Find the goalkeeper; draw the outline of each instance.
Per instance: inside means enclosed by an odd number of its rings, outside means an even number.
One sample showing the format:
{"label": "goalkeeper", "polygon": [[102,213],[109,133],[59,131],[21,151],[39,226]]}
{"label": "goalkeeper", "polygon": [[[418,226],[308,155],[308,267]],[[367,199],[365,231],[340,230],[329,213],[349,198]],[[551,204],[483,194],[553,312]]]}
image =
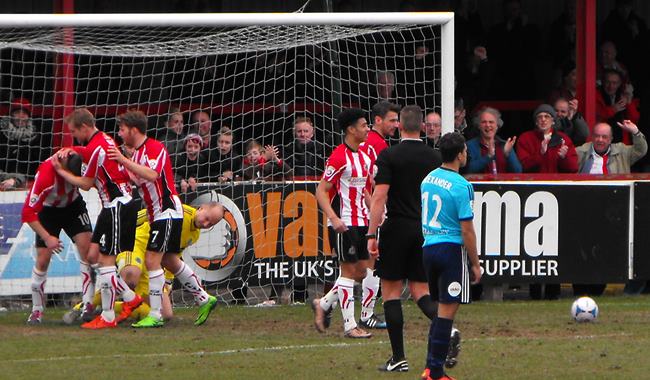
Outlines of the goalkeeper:
{"label": "goalkeeper", "polygon": [[[116,260],[118,271],[123,280],[139,295],[145,300],[140,307],[136,308],[130,315],[122,310],[120,301],[115,303],[115,310],[119,314],[116,319],[118,323],[131,316],[139,320],[147,316],[149,312],[148,296],[149,292],[148,281],[148,272],[145,267],[145,253],[150,231],[146,210],[142,209],[138,214],[134,251],[126,251],[119,254]],[[200,235],[200,229],[206,229],[212,227],[222,220],[224,213],[223,206],[216,202],[209,202],[196,209],[187,205],[183,205],[183,222],[181,236],[181,252],[187,247],[197,242]],[[216,304],[216,299],[211,301],[212,296],[208,296],[200,286],[200,280],[194,275],[190,287],[184,285],[185,290],[189,289],[198,303],[207,296],[210,300],[199,307],[199,313],[195,321],[195,325],[200,325],[205,322]],[[163,320],[170,320],[173,315],[171,301],[169,297],[170,286],[175,276],[170,272],[165,270],[166,286],[163,294],[162,311]],[[178,254],[167,263],[177,276],[181,274],[186,267]],[[70,323],[76,319],[80,313],[80,303],[64,316],[64,321]],[[94,303],[99,304],[100,300],[96,293]]]}

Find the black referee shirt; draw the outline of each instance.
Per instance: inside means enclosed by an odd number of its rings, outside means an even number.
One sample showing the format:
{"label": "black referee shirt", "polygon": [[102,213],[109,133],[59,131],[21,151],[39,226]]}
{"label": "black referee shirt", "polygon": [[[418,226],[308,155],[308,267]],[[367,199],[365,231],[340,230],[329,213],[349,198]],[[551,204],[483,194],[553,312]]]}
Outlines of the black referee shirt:
{"label": "black referee shirt", "polygon": [[387,201],[387,218],[405,218],[421,220],[421,203],[420,186],[422,181],[431,171],[440,166],[442,162],[440,153],[418,139],[406,139],[382,151],[376,160],[377,172],[375,179],[375,184],[385,184],[390,185]]}

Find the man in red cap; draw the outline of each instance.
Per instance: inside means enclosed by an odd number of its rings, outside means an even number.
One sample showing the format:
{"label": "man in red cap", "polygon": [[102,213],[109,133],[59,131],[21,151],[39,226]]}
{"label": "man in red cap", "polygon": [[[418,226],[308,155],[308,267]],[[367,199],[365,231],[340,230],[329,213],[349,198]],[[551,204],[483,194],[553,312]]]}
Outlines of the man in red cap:
{"label": "man in red cap", "polygon": [[19,173],[24,175],[33,176],[39,164],[49,156],[50,152],[50,145],[47,135],[43,135],[37,127],[33,125],[31,117],[31,104],[26,98],[15,98],[10,105],[10,115],[0,118],[0,170],[9,173]]}

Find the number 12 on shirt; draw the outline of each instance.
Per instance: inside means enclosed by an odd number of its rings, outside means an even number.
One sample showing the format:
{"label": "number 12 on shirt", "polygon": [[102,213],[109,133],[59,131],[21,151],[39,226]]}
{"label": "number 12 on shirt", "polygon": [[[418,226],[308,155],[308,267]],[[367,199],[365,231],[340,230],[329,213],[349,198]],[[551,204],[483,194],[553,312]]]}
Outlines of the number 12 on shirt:
{"label": "number 12 on shirt", "polygon": [[[434,194],[429,198],[429,192],[425,192],[421,194],[422,206],[422,224],[434,228],[440,228],[442,227],[439,221],[438,222],[438,217],[442,208],[442,199],[438,194]],[[429,205],[430,201],[432,203],[431,208],[433,210],[433,214],[429,219]]]}

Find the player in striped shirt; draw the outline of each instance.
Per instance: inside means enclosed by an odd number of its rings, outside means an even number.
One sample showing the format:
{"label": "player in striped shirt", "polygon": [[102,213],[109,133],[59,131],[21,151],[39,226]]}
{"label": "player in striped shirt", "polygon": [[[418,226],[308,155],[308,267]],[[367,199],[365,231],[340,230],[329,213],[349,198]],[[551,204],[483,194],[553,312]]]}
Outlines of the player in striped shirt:
{"label": "player in striped shirt", "polygon": [[[386,101],[381,101],[373,106],[372,111],[373,124],[368,134],[368,139],[361,145],[375,161],[380,153],[388,147],[387,138],[395,136],[395,132],[399,124],[399,113],[401,109],[399,105]],[[369,262],[366,276],[362,282],[361,316],[358,324],[365,328],[383,329],[387,328],[386,322],[382,320],[374,314],[374,308],[380,285],[380,280],[375,273],[375,263],[376,259],[371,255]]]}
{"label": "player in striped shirt", "polygon": [[[58,237],[62,229],[76,244],[82,261],[86,261],[91,238],[91,223],[87,212],[86,205],[77,188],[58,175],[52,163],[54,156],[49,158],[39,166],[32,186],[25,201],[22,211],[22,221],[30,226],[36,234],[36,247],[37,255],[32,274],[32,311],[28,319],[27,324],[40,324],[45,306],[45,295],[44,291],[49,263],[53,252],[58,254],[64,249]],[[61,160],[60,164],[76,173],[80,173],[82,164],[80,156],[73,152],[69,152]]]}
{"label": "player in striped shirt", "polygon": [[[60,167],[55,156],[54,162],[57,172],[69,182],[85,190],[96,187],[102,204],[102,209],[95,224],[88,260],[81,260],[82,288],[82,300],[84,307],[82,328],[91,329],[98,329],[116,327],[117,323],[113,306],[117,295],[121,296],[124,301],[123,308],[127,310],[133,310],[142,302],[142,298],[131,290],[116,272],[116,256],[123,251],[132,249],[135,235],[135,220],[139,207],[138,202],[132,199],[130,179],[125,169],[115,161],[108,158],[107,151],[116,146],[114,140],[96,127],[94,117],[90,111],[85,108],[77,108],[64,119],[72,135],[85,146],[71,148],[82,155],[86,168],[82,176],[78,176]],[[96,262],[99,266],[98,283],[102,300],[102,314],[89,321],[87,316],[94,316],[92,302],[94,291],[90,265]]]}
{"label": "player in striped shirt", "polygon": [[[368,338],[372,335],[358,326],[354,316],[354,301],[353,288],[355,280],[361,282],[367,273],[369,255],[367,250],[366,235],[368,227],[368,218],[369,210],[367,202],[370,196],[374,159],[360,146],[367,138],[369,130],[363,111],[359,109],[345,109],[337,116],[338,124],[344,134],[344,142],[333,150],[327,162],[325,171],[316,191],[316,197],[321,208],[330,221],[329,238],[340,263],[341,274],[331,290],[323,298],[314,300],[312,305],[315,313],[315,325],[318,331],[324,332],[326,314],[331,312],[332,305],[338,300],[343,315],[345,336],[352,338]],[[335,189],[340,201],[340,211],[337,215],[331,205],[331,189]]]}
{"label": "player in striped shirt", "polygon": [[186,290],[195,295],[196,302],[200,305],[199,314],[207,316],[216,306],[217,301],[216,297],[208,295],[202,287],[199,280],[190,267],[181,262],[178,269],[173,267],[181,250],[181,236],[183,220],[183,208],[174,184],[174,177],[168,152],[162,143],[146,136],[147,120],[146,115],[140,111],[129,111],[119,116],[119,135],[127,146],[135,149],[131,159],[125,158],[118,148],[112,147],[108,152],[109,158],[115,159],[127,169],[133,181],[138,185],[139,193],[146,206],[150,227],[150,233],[145,260],[149,273],[149,299],[151,309],[149,315],[131,326],[138,328],[160,327],[164,325],[161,313],[163,288],[165,283],[163,267],[168,268],[179,280]]}

